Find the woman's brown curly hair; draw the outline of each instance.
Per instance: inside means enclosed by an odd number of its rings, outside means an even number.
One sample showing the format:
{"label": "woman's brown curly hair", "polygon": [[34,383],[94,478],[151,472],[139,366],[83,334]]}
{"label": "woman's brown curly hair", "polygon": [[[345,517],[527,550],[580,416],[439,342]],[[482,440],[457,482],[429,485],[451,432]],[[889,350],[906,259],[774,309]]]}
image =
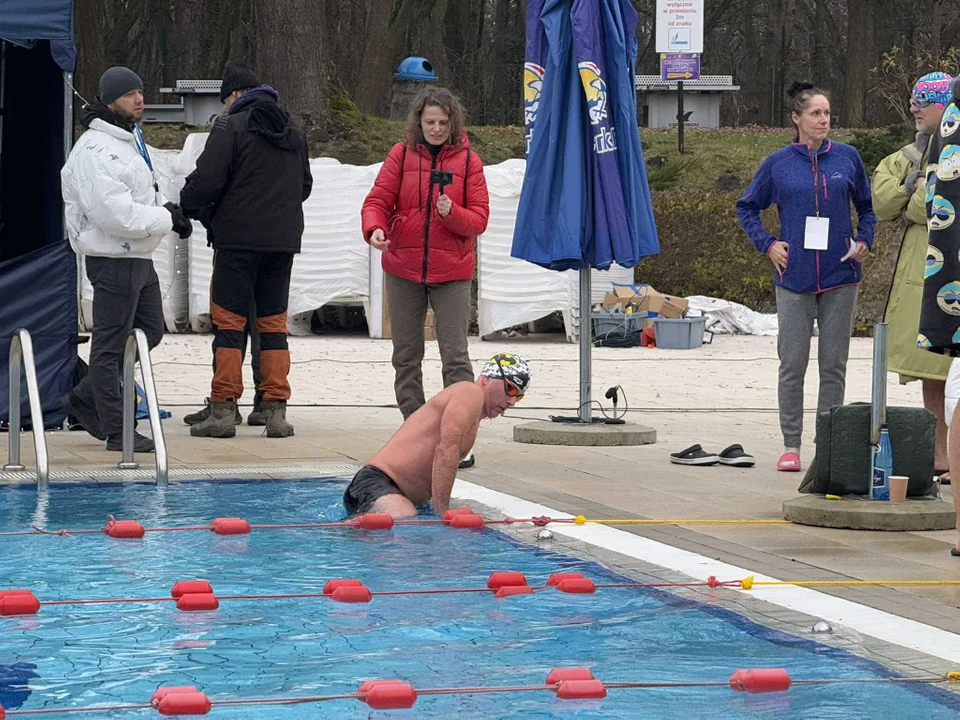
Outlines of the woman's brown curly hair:
{"label": "woman's brown curly hair", "polygon": [[424,109],[429,106],[438,107],[448,115],[450,134],[447,144],[459,145],[466,128],[465,111],[459,99],[449,90],[443,87],[431,86],[421,91],[414,99],[411,104],[406,123],[406,142],[409,147],[413,147],[417,144],[426,144],[420,124],[421,115]]}

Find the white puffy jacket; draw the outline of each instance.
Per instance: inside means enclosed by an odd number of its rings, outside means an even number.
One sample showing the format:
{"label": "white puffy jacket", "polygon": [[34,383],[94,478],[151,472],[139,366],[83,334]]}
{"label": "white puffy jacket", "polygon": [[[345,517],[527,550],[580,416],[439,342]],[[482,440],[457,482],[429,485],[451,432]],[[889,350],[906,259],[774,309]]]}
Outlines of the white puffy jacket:
{"label": "white puffy jacket", "polygon": [[74,146],[61,172],[61,184],[70,243],[76,254],[106,257],[149,258],[165,235],[172,231],[171,213],[162,206],[165,201],[156,189],[153,174],[137,150],[132,133],[95,117]]}

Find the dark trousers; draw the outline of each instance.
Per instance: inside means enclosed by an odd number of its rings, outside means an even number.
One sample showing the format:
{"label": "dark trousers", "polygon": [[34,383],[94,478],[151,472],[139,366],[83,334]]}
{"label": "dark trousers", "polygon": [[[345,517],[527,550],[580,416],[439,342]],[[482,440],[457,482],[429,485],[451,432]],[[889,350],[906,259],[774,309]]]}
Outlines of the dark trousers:
{"label": "dark trousers", "polygon": [[288,294],[293,261],[293,253],[226,250],[216,250],[211,291],[211,311],[216,333],[214,365],[215,369],[210,398],[214,402],[238,400],[243,393],[242,360],[246,342],[245,331],[253,312],[259,340],[259,362],[261,377],[258,386],[264,401],[286,401],[290,396],[288,378],[290,363],[286,331]]}
{"label": "dark trousers", "polygon": [[88,375],[73,389],[76,396],[86,404],[93,404],[96,408],[103,432],[109,436],[122,432],[123,408],[120,381],[124,348],[129,332],[136,327],[144,331],[151,350],[161,342],[164,328],[162,301],[158,278],[151,259],[111,258],[87,256],[85,260],[87,276],[93,287],[93,325]]}
{"label": "dark trousers", "polygon": [[395,392],[399,408],[405,420],[425,403],[422,368],[425,346],[424,326],[428,304],[434,310],[435,326],[442,364],[443,387],[462,381],[474,381],[474,374],[468,351],[468,334],[471,304],[471,284],[470,280],[431,284],[416,283],[385,273],[384,278],[387,295],[393,347],[392,363],[395,370]]}

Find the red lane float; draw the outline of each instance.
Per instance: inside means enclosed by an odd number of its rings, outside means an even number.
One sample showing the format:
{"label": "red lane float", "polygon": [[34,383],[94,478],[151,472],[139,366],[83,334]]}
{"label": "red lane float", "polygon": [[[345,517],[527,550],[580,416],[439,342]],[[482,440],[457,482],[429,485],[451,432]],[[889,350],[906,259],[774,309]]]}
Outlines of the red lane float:
{"label": "red lane float", "polygon": [[5,616],[28,615],[36,614],[39,610],[41,605],[39,600],[28,590],[5,590],[0,592],[0,615]]}
{"label": "red lane float", "polygon": [[567,578],[559,582],[556,587],[560,592],[575,594],[592,594],[596,592],[596,586],[592,580],[588,578],[581,577],[579,578]]}
{"label": "red lane float", "polygon": [[496,590],[506,586],[525,586],[529,584],[523,573],[515,571],[492,572],[487,581],[487,587],[492,590]]}
{"label": "red lane float", "polygon": [[194,686],[168,686],[158,688],[151,697],[150,704],[156,707],[165,696],[169,694],[176,693],[197,692],[197,688]]}
{"label": "red lane float", "polygon": [[533,589],[525,584],[521,586],[503,586],[497,589],[495,593],[495,598],[500,599],[511,596],[533,594]]}
{"label": "red lane float", "polygon": [[349,603],[366,603],[372,601],[372,592],[365,585],[347,585],[338,587],[332,591],[329,596],[335,601]]}
{"label": "red lane float", "polygon": [[5,720],[6,714],[5,709],[0,704],[0,720]]}
{"label": "red lane float", "polygon": [[178,600],[183,594],[208,593],[213,593],[213,590],[209,582],[205,580],[183,580],[175,583],[171,591],[171,597]]}
{"label": "red lane float", "polygon": [[594,679],[584,679],[582,680],[567,680],[560,683],[557,690],[557,697],[561,699],[575,700],[580,699],[601,699],[606,697],[606,688],[600,680]]}
{"label": "red lane float", "polygon": [[366,513],[356,518],[352,523],[354,527],[366,530],[391,530],[394,526],[394,519],[389,513]]}
{"label": "red lane float", "polygon": [[161,715],[169,716],[196,715],[205,715],[211,711],[211,702],[203,692],[196,690],[182,690],[166,693],[158,702],[155,707]]}
{"label": "red lane float", "polygon": [[215,610],[219,608],[219,602],[215,595],[212,593],[185,593],[181,595],[177,601],[177,609],[184,611],[202,611]]}
{"label": "red lane float", "polygon": [[251,526],[249,522],[241,518],[217,518],[212,521],[210,527],[211,531],[219,535],[232,535],[249,534],[251,531]]}
{"label": "red lane float", "polygon": [[337,588],[349,586],[362,586],[360,579],[335,579],[327,581],[323,589],[323,595],[331,595]]}
{"label": "red lane float", "polygon": [[562,668],[553,668],[547,676],[546,681],[546,685],[555,685],[558,683],[573,680],[592,680],[596,678],[588,667],[564,667]]}
{"label": "red lane float", "polygon": [[469,508],[457,508],[453,509],[450,509],[445,512],[441,518],[444,523],[449,523],[450,519],[455,516],[465,514],[474,514],[474,511]]}
{"label": "red lane float", "polygon": [[120,539],[139,539],[144,537],[145,531],[142,525],[138,521],[126,520],[116,520],[109,516],[107,525],[102,528],[102,531],[111,538]]}
{"label": "red lane float", "polygon": [[786,669],[779,668],[769,669],[738,669],[732,675],[729,681],[729,685],[734,691],[753,693],[782,692],[787,691],[791,685],[791,679]]}
{"label": "red lane float", "polygon": [[412,708],[417,699],[417,693],[411,684],[397,680],[388,680],[384,681],[365,681],[357,692],[361,695],[359,699],[373,709],[381,710],[402,709]]}
{"label": "red lane float", "polygon": [[564,580],[571,579],[576,579],[583,578],[583,574],[576,572],[570,573],[552,573],[545,585],[549,587],[556,586]]}
{"label": "red lane float", "polygon": [[449,522],[449,526],[458,529],[483,529],[485,520],[481,515],[474,513],[463,513],[452,517]]}

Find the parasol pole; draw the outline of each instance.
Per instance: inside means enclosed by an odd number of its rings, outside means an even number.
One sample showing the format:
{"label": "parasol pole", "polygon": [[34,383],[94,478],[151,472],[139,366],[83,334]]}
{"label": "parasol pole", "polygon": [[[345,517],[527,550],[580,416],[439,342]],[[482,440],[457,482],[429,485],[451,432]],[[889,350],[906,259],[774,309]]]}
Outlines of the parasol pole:
{"label": "parasol pole", "polygon": [[591,423],[591,371],[592,330],[591,309],[591,269],[588,265],[579,270],[579,299],[580,317],[579,350],[580,389],[579,396],[578,416],[581,423]]}

